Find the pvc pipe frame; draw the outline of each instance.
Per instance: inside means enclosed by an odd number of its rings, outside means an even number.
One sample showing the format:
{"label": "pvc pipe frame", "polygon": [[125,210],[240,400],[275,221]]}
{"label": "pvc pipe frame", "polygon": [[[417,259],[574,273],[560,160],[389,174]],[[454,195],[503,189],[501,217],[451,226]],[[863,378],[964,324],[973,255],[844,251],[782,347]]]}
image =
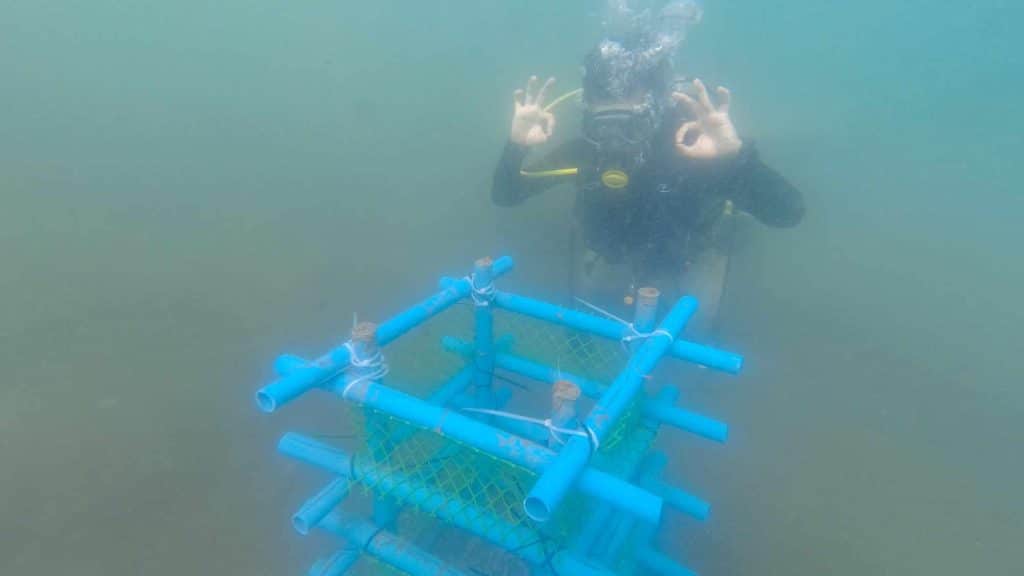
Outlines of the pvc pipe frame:
{"label": "pvc pipe frame", "polygon": [[592,453],[597,447],[591,445],[594,440],[600,442],[617,422],[619,417],[642,388],[644,381],[663,356],[667,353],[677,335],[696,310],[696,299],[685,297],[679,300],[660,325],[658,334],[644,340],[610,388],[597,401],[586,419],[584,426],[594,439],[586,439],[576,435],[570,438],[552,465],[547,467],[529,492],[524,503],[527,515],[537,521],[544,522],[550,519],[553,513],[588,463]]}
{"label": "pvc pipe frame", "polygon": [[[494,302],[496,306],[506,310],[617,341],[633,334],[630,328],[612,320],[561,307],[556,305],[497,290]],[[677,339],[672,345],[670,355],[683,360],[736,375],[742,368],[743,358],[735,354],[684,340]]]}
{"label": "pvc pipe frame", "polygon": [[[501,430],[478,420],[422,400],[373,381],[361,381],[349,387],[345,399],[362,406],[373,408],[414,425],[437,433],[517,465],[543,474],[558,460],[559,454],[546,447]],[[663,502],[661,498],[613,475],[582,465],[577,473],[581,491],[607,502],[616,508],[636,515],[655,525],[660,521]]]}
{"label": "pvc pipe frame", "polygon": [[[433,406],[373,382],[360,382],[346,399],[377,409],[448,436],[512,462],[543,473],[534,491],[542,487],[546,478],[554,480],[554,497],[544,505],[547,517],[578,477],[581,490],[654,524],[660,520],[661,499],[622,480],[586,467],[590,455],[588,442],[575,436],[560,455],[515,436],[504,436],[500,431],[461,415],[430,410],[419,418],[410,418],[410,414]],[[658,338],[648,338],[640,346],[630,364],[588,418],[588,425],[600,439],[614,422],[660,357],[666,353],[707,366],[734,373],[739,370],[743,359],[729,353],[683,341],[651,346]],[[257,400],[261,409],[270,412],[306,392],[335,378],[350,362],[350,348],[346,345],[334,349],[311,363],[293,356],[281,356],[274,365],[281,378],[257,392]],[[478,265],[473,278],[442,281],[444,288],[438,293],[377,327],[376,344],[384,346],[478,290],[492,288],[491,280],[512,269],[512,260],[503,258],[493,263],[490,277]],[[494,292],[493,303],[508,310],[618,340],[633,333],[632,329],[611,321],[509,294]],[[495,361],[492,322],[489,304],[485,315],[478,310],[476,347],[485,358],[485,366],[477,365],[473,381],[482,382],[481,373],[487,377],[487,389]],[[302,517],[308,521],[322,514],[322,507],[338,496],[339,487],[332,483],[324,492],[334,491],[329,497],[323,493],[307,504],[321,506]],[[663,325],[675,337],[692,308],[674,329],[669,317]],[[474,279],[486,280],[483,286],[474,286]],[[480,440],[479,432],[493,436]],[[529,514],[531,506],[529,497],[525,504]]]}
{"label": "pvc pipe frame", "polygon": [[[670,403],[649,401],[644,406],[645,415],[656,419],[663,423],[711,440],[724,443],[728,437],[728,425],[720,421],[674,406]],[[567,380],[577,385],[586,396],[592,399],[599,399],[606,385],[574,374],[549,367],[512,354],[499,353],[495,355],[494,367],[538,381],[551,384],[559,380]],[[446,337],[443,342],[446,348],[456,353],[464,355],[472,354],[472,345],[453,337]]]}
{"label": "pvc pipe frame", "polygon": [[[549,558],[549,554],[535,532],[524,527],[515,525],[467,502],[391,470],[380,470],[375,463],[355,459],[341,449],[299,434],[289,433],[282,437],[278,445],[279,452],[344,477],[390,493],[421,509],[429,511],[441,519],[519,556],[535,566],[544,566]],[[565,552],[555,554],[551,560],[557,571],[565,576],[615,576],[610,572],[593,567]]]}
{"label": "pvc pipe frame", "polygon": [[[287,372],[277,380],[257,391],[256,398],[259,408],[265,412],[272,412],[310,390],[325,383],[336,376],[349,365],[351,359],[348,347],[344,344],[334,349],[312,362],[305,362],[295,356],[287,355],[275,361],[275,370]],[[446,287],[436,294],[381,324],[377,328],[376,339],[379,346],[384,346],[468,296],[473,290],[472,281],[467,278],[449,281]],[[511,258],[503,257],[495,261],[491,267],[491,279],[499,277],[509,272],[515,266]]]}

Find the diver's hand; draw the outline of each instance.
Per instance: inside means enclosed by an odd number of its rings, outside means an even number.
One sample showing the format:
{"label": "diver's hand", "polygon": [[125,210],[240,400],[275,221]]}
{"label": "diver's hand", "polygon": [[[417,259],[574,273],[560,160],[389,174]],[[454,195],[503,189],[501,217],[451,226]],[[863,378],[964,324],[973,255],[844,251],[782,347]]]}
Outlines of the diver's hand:
{"label": "diver's hand", "polygon": [[705,86],[698,78],[693,83],[697,92],[697,99],[681,92],[671,94],[674,100],[687,106],[695,119],[682,124],[675,136],[675,144],[677,152],[684,157],[699,159],[712,159],[732,156],[740,150],[742,143],[729,116],[730,92],[724,87],[717,87],[719,104],[716,106],[712,103]]}
{"label": "diver's hand", "polygon": [[510,141],[523,146],[533,146],[545,143],[552,135],[555,125],[555,116],[543,108],[543,103],[547,90],[554,82],[555,78],[548,78],[541,87],[537,89],[538,77],[532,76],[529,80],[526,90],[516,90],[514,94],[514,102],[515,108],[510,135]]}

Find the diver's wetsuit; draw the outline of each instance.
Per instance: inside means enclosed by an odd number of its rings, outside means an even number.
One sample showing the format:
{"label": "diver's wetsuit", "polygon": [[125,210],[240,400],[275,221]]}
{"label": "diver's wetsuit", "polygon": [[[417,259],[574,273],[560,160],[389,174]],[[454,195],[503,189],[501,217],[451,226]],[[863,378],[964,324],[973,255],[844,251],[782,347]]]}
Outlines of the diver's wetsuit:
{"label": "diver's wetsuit", "polygon": [[[640,275],[666,267],[677,268],[705,247],[728,201],[738,210],[749,213],[762,223],[775,227],[792,227],[802,219],[804,208],[801,193],[776,172],[761,162],[753,146],[746,143],[738,154],[728,159],[694,160],[679,157],[671,144],[656,147],[651,159],[630,177],[626,188],[613,189],[602,186],[591,147],[584,139],[575,139],[557,147],[526,170],[535,172],[576,166],[577,208],[585,245],[611,264],[630,259]],[[528,150],[509,141],[493,175],[492,200],[500,206],[513,206],[571,177],[531,177],[520,174]]]}

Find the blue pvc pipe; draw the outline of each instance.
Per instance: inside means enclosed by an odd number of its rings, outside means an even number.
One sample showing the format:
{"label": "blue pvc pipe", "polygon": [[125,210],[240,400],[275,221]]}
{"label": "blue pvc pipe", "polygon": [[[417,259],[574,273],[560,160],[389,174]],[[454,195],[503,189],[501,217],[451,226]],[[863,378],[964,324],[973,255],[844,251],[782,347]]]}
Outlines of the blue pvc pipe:
{"label": "blue pvc pipe", "polygon": [[491,302],[485,294],[493,290],[492,262],[488,259],[481,259],[474,264],[473,283],[476,290],[482,293],[480,297],[475,297],[474,328],[474,346],[475,350],[474,361],[475,368],[474,381],[475,392],[479,400],[479,406],[483,408],[492,408],[492,380],[494,365],[493,318]]}
{"label": "blue pvc pipe", "polygon": [[[528,469],[544,473],[556,460],[556,453],[549,449],[476,420],[393,389],[375,382],[363,381],[351,387],[345,399],[364,406],[370,407],[420,427],[442,435]],[[590,495],[608,502],[617,508],[642,516],[653,524],[660,520],[662,503],[660,498],[616,477],[592,468],[585,468],[579,487]]]}
{"label": "blue pvc pipe", "polygon": [[591,512],[590,516],[574,539],[571,546],[573,550],[577,555],[586,557],[589,553],[590,549],[594,543],[607,528],[609,523],[613,517],[613,509],[609,506],[602,504]]}
{"label": "blue pvc pipe", "polygon": [[506,292],[498,291],[495,296],[495,304],[503,309],[559,325],[568,327],[598,335],[610,339],[619,340],[630,333],[628,327],[614,321],[569,309],[545,302]]}
{"label": "blue pvc pipe", "polygon": [[653,452],[648,457],[648,463],[645,462],[646,474],[638,480],[641,485],[656,492],[664,498],[666,502],[681,511],[701,520],[706,520],[710,512],[710,505],[699,498],[659,480],[658,476],[667,464],[667,457],[661,452]]}
{"label": "blue pvc pipe", "polygon": [[[453,495],[442,492],[415,479],[389,469],[381,469],[376,464],[363,459],[355,460],[342,450],[319,441],[294,433],[283,436],[278,445],[279,451],[289,456],[373,487],[377,491],[386,492],[436,516],[440,519],[495,544],[535,565],[543,565],[550,559],[559,573],[565,576],[615,576],[611,573],[593,568],[565,553],[558,553],[552,559],[535,531],[520,525],[513,524]],[[332,514],[321,522],[321,526],[327,526]]]}
{"label": "blue pvc pipe", "polygon": [[287,367],[289,373],[257,391],[256,398],[259,408],[265,412],[272,412],[281,406],[335,376],[349,364],[349,349],[343,346],[332,350],[312,363],[299,364],[294,357],[288,357],[275,363],[275,367],[282,368]]}
{"label": "blue pvc pipe", "polygon": [[[474,377],[474,368],[470,365],[463,368],[428,397],[427,402],[439,406],[452,405],[456,407],[475,407],[475,400],[468,398],[463,393]],[[391,444],[399,444],[403,442],[415,433],[417,429],[410,427],[405,427],[395,432],[389,439]]]}
{"label": "blue pvc pipe", "polygon": [[697,576],[696,573],[680,565],[670,558],[662,553],[649,546],[639,546],[635,552],[635,557],[644,567],[660,576]]}
{"label": "blue pvc pipe", "polygon": [[[619,340],[632,334],[629,328],[613,320],[595,316],[517,295],[499,291],[495,298],[495,304],[504,309],[559,325],[590,333],[613,340]],[[670,352],[673,357],[736,375],[742,368],[743,360],[741,356],[725,351],[683,340],[676,340]]]}
{"label": "blue pvc pipe", "polygon": [[[303,363],[296,356],[285,356],[275,361],[275,370],[288,372],[284,376],[257,391],[256,399],[259,408],[265,412],[272,412],[281,406],[335,376],[348,366],[350,360],[348,347],[339,346],[311,363]],[[410,330],[443,311],[469,294],[472,290],[468,279],[462,279],[454,282],[447,288],[381,324],[377,327],[376,338],[378,346],[385,346]],[[493,279],[502,276],[513,268],[513,261],[506,256],[494,261],[491,271]]]}
{"label": "blue pvc pipe", "polygon": [[[645,380],[673,343],[662,335],[645,339],[612,385],[595,404],[583,425],[602,441],[643,386]],[[593,448],[589,440],[574,435],[562,449],[554,463],[548,467],[528,493],[524,506],[528,515],[534,520],[543,522],[549,519],[588,462]],[[678,301],[659,327],[674,339],[696,310],[696,299],[685,297]]]}
{"label": "blue pvc pipe", "polygon": [[[612,562],[617,557],[620,550],[627,540],[636,525],[636,519],[626,515],[620,515],[619,523],[610,530],[608,538],[600,548],[598,556],[605,561]],[[656,479],[662,472],[667,464],[667,460],[661,452],[655,452],[648,455],[639,466],[636,475],[642,486]]]}
{"label": "blue pvc pipe", "polygon": [[360,550],[348,547],[337,552],[330,557],[318,560],[308,572],[308,576],[341,576],[347,573],[350,568],[357,562],[361,555]]}
{"label": "blue pvc pipe", "polygon": [[369,522],[350,517],[335,511],[326,517],[320,524],[321,528],[342,538],[365,553],[388,565],[413,576],[467,576],[466,573],[451,566],[392,533]]}
{"label": "blue pvc pipe", "polygon": [[344,478],[337,478],[306,502],[292,518],[292,524],[296,531],[304,535],[309,533],[321,520],[344,500],[349,493],[349,481]]}
{"label": "blue pvc pipe", "polygon": [[498,353],[495,358],[495,367],[543,382],[551,384],[561,379],[577,384],[584,396],[595,399],[599,398],[602,392],[606,387],[600,383],[577,375],[557,370],[515,355],[504,353]]}
{"label": "blue pvc pipe", "polygon": [[[654,419],[646,418],[641,421],[640,428],[645,434],[634,433],[630,438],[631,444],[623,452],[621,466],[623,476],[627,478],[636,478],[644,482],[652,473],[660,473],[667,462],[662,454],[659,460],[658,453],[647,453],[656,437],[660,423]],[[578,555],[586,557],[597,539],[609,531],[609,521],[612,517],[613,510],[605,504],[601,504],[592,514],[572,544],[573,549]],[[664,387],[650,402],[672,403],[677,392],[674,388]]]}
{"label": "blue pvc pipe", "polygon": [[660,294],[657,288],[645,287],[639,289],[637,294],[634,317],[634,327],[638,332],[645,333],[652,331],[657,323],[657,316]]}
{"label": "blue pvc pipe", "polygon": [[473,379],[474,375],[474,369],[472,365],[468,365],[463,368],[436,390],[427,398],[429,403],[442,406],[447,404],[465,391]]}
{"label": "blue pvc pipe", "polygon": [[658,402],[647,402],[645,406],[645,415],[655,418],[661,422],[706,438],[712,440],[725,443],[728,436],[728,425],[714,419],[667,404]]}
{"label": "blue pvc pipe", "polygon": [[[380,346],[385,346],[410,330],[443,311],[471,293],[472,288],[469,280],[465,278],[456,280],[438,293],[378,326],[377,333],[377,341]],[[497,278],[512,270],[514,263],[510,257],[502,257],[494,261],[492,268],[492,278]]]}
{"label": "blue pvc pipe", "polygon": [[307,362],[305,359],[294,355],[286,354],[282,354],[276,358],[273,364],[274,371],[279,377],[283,377],[287,376],[297,369],[306,366]]}
{"label": "blue pvc pipe", "polygon": [[[644,404],[645,415],[656,419],[663,423],[714,441],[725,442],[728,437],[728,425],[717,420],[673,406],[671,400],[667,402],[650,400]],[[569,381],[579,386],[585,396],[595,399],[600,398],[601,390],[608,388],[601,383],[574,374],[557,370],[512,354],[501,353],[495,356],[495,367],[545,383],[551,384],[560,379]],[[452,337],[446,341],[451,350],[457,350],[469,345]]]}
{"label": "blue pvc pipe", "polygon": [[677,509],[699,520],[706,520],[710,513],[710,504],[697,497],[663,482],[656,482],[651,484],[655,492],[664,498],[665,502]]}
{"label": "blue pvc pipe", "polygon": [[467,359],[471,359],[475,352],[473,345],[459,338],[451,336],[442,336],[441,341],[442,347],[447,351],[454,353]]}
{"label": "blue pvc pipe", "polygon": [[672,356],[687,361],[731,374],[737,374],[741,371],[743,364],[743,356],[684,340],[677,340],[673,345],[671,351]]}

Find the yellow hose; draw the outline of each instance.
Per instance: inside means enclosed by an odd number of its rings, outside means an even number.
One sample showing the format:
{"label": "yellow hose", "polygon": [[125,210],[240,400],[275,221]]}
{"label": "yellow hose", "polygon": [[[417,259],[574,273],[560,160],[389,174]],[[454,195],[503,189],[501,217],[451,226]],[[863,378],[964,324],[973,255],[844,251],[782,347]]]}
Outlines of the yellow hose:
{"label": "yellow hose", "polygon": [[[540,171],[527,171],[521,170],[519,175],[529,178],[537,178],[567,176],[576,176],[580,170],[575,167]],[[580,88],[564,94],[560,96],[545,106],[544,111],[549,112],[562,103],[582,93],[584,89]]]}
{"label": "yellow hose", "polygon": [[572,167],[570,168],[566,168],[541,171],[520,171],[520,176],[531,178],[537,178],[559,176],[574,176],[578,174],[578,168]]}
{"label": "yellow hose", "polygon": [[544,111],[549,112],[559,105],[565,101],[578,95],[582,94],[583,90],[584,89],[581,88],[571,91],[560,96],[554,100],[546,106],[545,105]]}

